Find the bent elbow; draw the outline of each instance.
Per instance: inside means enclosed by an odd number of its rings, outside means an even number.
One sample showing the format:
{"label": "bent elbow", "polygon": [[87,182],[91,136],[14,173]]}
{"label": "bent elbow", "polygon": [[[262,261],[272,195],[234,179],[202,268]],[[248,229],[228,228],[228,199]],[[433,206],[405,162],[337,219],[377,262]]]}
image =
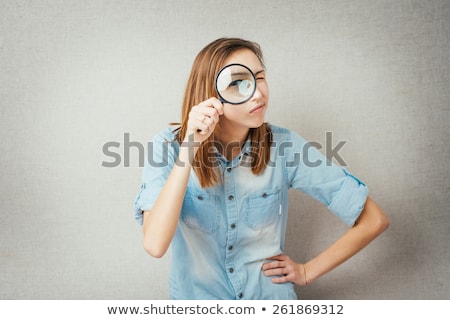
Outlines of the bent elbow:
{"label": "bent elbow", "polygon": [[161,245],[159,245],[152,243],[147,242],[149,241],[144,241],[144,250],[151,256],[155,258],[162,258],[165,254],[167,252],[167,248]]}
{"label": "bent elbow", "polygon": [[378,234],[380,234],[384,232],[389,227],[390,223],[389,219],[383,213],[383,215],[379,217],[376,221],[375,226],[376,229]]}
{"label": "bent elbow", "polygon": [[390,224],[390,222],[388,218],[386,217],[383,222],[383,231],[384,231],[389,228]]}
{"label": "bent elbow", "polygon": [[384,212],[372,199],[368,198],[366,202],[366,205],[357,222],[360,222],[364,224],[369,232],[370,233],[376,236],[380,234],[386,230],[390,226],[390,222],[387,216]]}

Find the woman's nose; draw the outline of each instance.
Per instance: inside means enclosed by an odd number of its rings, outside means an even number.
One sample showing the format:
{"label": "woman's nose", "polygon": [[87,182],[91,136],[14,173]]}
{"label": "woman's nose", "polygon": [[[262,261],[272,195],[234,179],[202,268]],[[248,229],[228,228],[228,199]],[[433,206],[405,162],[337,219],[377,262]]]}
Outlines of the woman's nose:
{"label": "woman's nose", "polygon": [[262,94],[259,88],[258,89],[258,84],[255,89],[255,91],[252,97],[252,98],[256,98],[256,99],[261,97],[262,95]]}

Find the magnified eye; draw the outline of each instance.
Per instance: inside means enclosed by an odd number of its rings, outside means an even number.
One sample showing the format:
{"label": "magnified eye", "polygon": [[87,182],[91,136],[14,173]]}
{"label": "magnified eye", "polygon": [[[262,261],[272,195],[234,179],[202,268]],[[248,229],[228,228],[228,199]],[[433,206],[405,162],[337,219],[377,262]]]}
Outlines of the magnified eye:
{"label": "magnified eye", "polygon": [[232,104],[240,104],[245,102],[251,98],[256,89],[256,81],[255,76],[249,68],[240,64],[231,64],[224,67],[218,74],[216,78],[216,90],[221,101]]}
{"label": "magnified eye", "polygon": [[239,85],[245,80],[236,80],[232,81],[229,85],[229,87],[237,86],[241,86]]}

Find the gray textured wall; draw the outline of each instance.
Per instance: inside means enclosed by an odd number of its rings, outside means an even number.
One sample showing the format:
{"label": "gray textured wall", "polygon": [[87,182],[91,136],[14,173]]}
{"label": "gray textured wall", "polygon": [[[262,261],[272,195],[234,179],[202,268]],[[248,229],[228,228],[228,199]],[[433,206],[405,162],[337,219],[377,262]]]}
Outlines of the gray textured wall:
{"label": "gray textured wall", "polygon": [[[450,299],[449,208],[449,159],[450,61],[450,1],[296,1],[216,1],[19,1],[1,0],[0,5],[0,182],[0,299],[167,299],[167,270],[171,254],[160,260],[149,257],[142,249],[140,228],[132,218],[132,205],[141,177],[137,148],[130,149],[130,166],[124,164],[124,136],[144,144],[154,134],[180,118],[180,105],[184,87],[194,56],[206,44],[219,36],[239,36],[260,42],[265,52],[271,95],[267,121],[295,130],[309,140],[324,144],[326,132],[333,132],[333,145],[347,141],[339,153],[349,169],[369,185],[372,197],[384,208],[391,220],[391,228],[361,253],[331,273],[298,292],[301,299]],[[345,227],[316,202],[292,191],[287,253],[301,262],[312,257],[345,231]],[[114,168],[102,167],[102,161],[113,161],[102,152],[103,145],[111,141],[120,142],[121,165]]]}

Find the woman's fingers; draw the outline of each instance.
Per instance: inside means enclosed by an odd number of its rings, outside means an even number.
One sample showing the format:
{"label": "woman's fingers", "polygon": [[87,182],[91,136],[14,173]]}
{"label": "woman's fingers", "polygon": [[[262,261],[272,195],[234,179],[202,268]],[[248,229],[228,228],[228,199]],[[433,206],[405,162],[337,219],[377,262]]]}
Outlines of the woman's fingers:
{"label": "woman's fingers", "polygon": [[[281,275],[282,275],[286,274],[287,270],[286,268],[287,264],[284,260],[276,260],[274,261],[268,262],[264,264],[263,263],[262,270],[266,276]],[[279,256],[275,257],[268,258],[268,260],[272,260],[275,258],[279,258],[277,257]]]}
{"label": "woman's fingers", "polygon": [[211,113],[217,112],[219,116],[223,114],[223,104],[216,98],[210,98],[198,104],[198,107],[207,107]]}
{"label": "woman's fingers", "polygon": [[271,257],[265,258],[268,260],[277,260],[281,261],[289,259],[290,258],[286,255],[282,253]]}
{"label": "woman's fingers", "polygon": [[208,114],[206,114],[200,110],[199,111],[195,111],[191,112],[190,118],[188,122],[188,125],[192,128],[190,129],[195,130],[198,132],[202,132],[200,133],[205,134],[209,132],[212,132],[219,119],[218,116],[211,116]]}
{"label": "woman's fingers", "polygon": [[[223,108],[222,104],[218,99],[214,98],[210,98],[193,107],[192,108],[189,115],[188,126],[188,131],[192,132],[197,134],[197,139],[194,139],[197,141],[206,139],[209,135],[213,132],[216,125],[219,121],[219,117],[223,112]],[[200,134],[203,137],[199,137]]]}
{"label": "woman's fingers", "polygon": [[193,108],[193,113],[192,115],[198,120],[203,123],[207,123],[209,124],[216,123],[219,121],[219,117],[218,113],[214,108],[208,107],[199,107],[197,106]]}
{"label": "woman's fingers", "polygon": [[265,276],[273,276],[272,281],[274,283],[279,283],[292,282],[296,283],[300,285],[304,285],[301,281],[299,266],[300,265],[296,263],[285,254],[281,254],[266,259],[273,260],[262,265],[262,270]]}

